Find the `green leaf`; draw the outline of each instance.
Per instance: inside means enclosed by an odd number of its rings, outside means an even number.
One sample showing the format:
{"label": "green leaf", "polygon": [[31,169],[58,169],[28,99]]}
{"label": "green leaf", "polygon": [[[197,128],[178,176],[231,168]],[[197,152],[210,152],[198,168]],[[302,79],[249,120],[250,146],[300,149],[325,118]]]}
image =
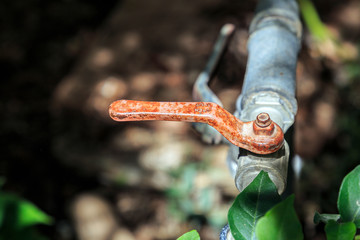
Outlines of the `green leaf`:
{"label": "green leaf", "polygon": [[279,202],[281,201],[281,199],[274,184],[270,179],[268,173],[261,171],[258,175],[249,186],[244,189],[236,198],[228,213],[228,220],[231,232],[233,236],[236,240],[252,240],[256,239],[255,231],[255,227],[258,220],[261,217],[270,209]]}
{"label": "green leaf", "polygon": [[177,238],[177,240],[200,240],[200,237],[197,231],[196,230],[192,230],[192,231],[186,233],[181,236],[182,237]]}
{"label": "green leaf", "polygon": [[50,217],[33,204],[27,201],[23,200],[19,202],[18,209],[19,218],[18,219],[18,224],[21,228],[24,227],[33,225],[38,224],[51,224],[52,220]]}
{"label": "green leaf", "polygon": [[334,221],[331,220],[326,224],[325,229],[327,240],[353,240],[356,233],[356,225],[352,222],[342,223],[338,223]]}
{"label": "green leaf", "polygon": [[337,221],[340,219],[340,214],[321,214],[317,212],[315,212],[314,219],[314,223],[317,224],[321,222],[322,222],[326,223],[330,221],[330,220]]}
{"label": "green leaf", "polygon": [[317,39],[321,41],[323,41],[331,38],[331,34],[327,28],[321,20],[317,11],[312,1],[308,0],[299,0],[300,11],[302,15],[307,27],[313,36]]}
{"label": "green leaf", "polygon": [[26,228],[26,227],[38,224],[51,224],[53,220],[49,216],[42,211],[33,204],[14,195],[5,193],[0,193],[0,204],[1,226],[4,229],[9,230],[18,230]]}
{"label": "green leaf", "polygon": [[338,209],[341,216],[341,222],[354,222],[357,228],[360,228],[360,165],[359,165],[345,177],[341,185],[339,193],[338,202]]}
{"label": "green leaf", "polygon": [[265,214],[265,216],[259,219],[256,228],[256,234],[259,240],[270,240],[274,239],[279,240],[286,240],[290,239],[295,240],[300,240],[304,238],[301,225],[297,217],[294,207],[294,195],[291,195],[286,199],[275,206]]}

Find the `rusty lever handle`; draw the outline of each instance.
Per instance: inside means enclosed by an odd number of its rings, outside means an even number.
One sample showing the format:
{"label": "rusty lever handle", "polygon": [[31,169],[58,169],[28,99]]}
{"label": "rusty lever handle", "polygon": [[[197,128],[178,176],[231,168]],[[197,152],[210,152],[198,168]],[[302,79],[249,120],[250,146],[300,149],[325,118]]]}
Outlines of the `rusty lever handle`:
{"label": "rusty lever handle", "polygon": [[284,137],[283,133],[280,127],[270,119],[269,115],[265,113],[260,113],[255,121],[243,122],[238,119],[217,104],[210,102],[155,102],[124,100],[119,100],[112,103],[109,109],[109,113],[112,119],[116,121],[137,121],[154,120],[177,121],[197,122],[206,123],[213,127],[218,131],[233,144],[258,154],[268,154],[277,151],[283,145]]}

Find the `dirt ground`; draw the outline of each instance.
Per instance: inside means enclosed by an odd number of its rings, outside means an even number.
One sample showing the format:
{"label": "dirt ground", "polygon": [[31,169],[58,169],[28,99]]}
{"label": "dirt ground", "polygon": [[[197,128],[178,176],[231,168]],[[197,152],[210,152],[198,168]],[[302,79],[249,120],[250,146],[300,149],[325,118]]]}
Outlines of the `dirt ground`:
{"label": "dirt ground", "polygon": [[[192,2],[156,0],[152,1],[139,0],[105,1],[66,0],[56,2],[40,0],[14,1],[5,0],[0,3],[0,64],[2,75],[0,91],[0,110],[2,114],[0,122],[1,155],[0,162],[0,175],[7,179],[3,190],[15,193],[31,201],[55,219],[55,223],[49,227],[40,226],[40,231],[51,239],[67,240],[74,239],[137,239],[141,240],[162,239],[175,239],[183,233],[194,228],[200,232],[202,239],[218,239],[219,230],[226,222],[227,211],[238,192],[225,163],[227,146],[211,146],[204,144],[188,123],[160,122],[115,123],[108,117],[108,106],[114,100],[125,99],[171,101],[191,101],[192,86],[197,76],[204,67],[220,28],[225,23],[234,23],[238,30],[231,49],[237,48],[237,54],[227,53],[212,87],[230,112],[234,112],[234,103],[241,90],[242,81],[246,67],[248,29],[257,1],[201,0]],[[300,53],[297,71],[297,96],[299,108],[294,128],[292,149],[304,160],[303,174],[294,186],[297,208],[307,239],[324,239],[323,225],[315,226],[312,220],[314,212],[335,213],[338,188],[344,175],[359,163],[360,73],[358,50],[360,35],[360,1],[315,1],[321,18],[343,47],[340,52],[331,44],[316,44],[305,27],[302,49]]]}

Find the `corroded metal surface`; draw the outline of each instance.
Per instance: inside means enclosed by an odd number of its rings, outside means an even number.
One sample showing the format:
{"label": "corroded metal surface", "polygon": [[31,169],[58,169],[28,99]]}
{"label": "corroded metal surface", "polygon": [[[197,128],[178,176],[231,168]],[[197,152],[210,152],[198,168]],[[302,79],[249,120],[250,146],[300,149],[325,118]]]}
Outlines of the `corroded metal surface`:
{"label": "corroded metal surface", "polygon": [[260,113],[259,115],[258,113],[257,119],[256,117],[255,123],[257,126],[262,128],[266,127],[270,125],[272,121],[270,118],[270,116],[266,113]]}
{"label": "corroded metal surface", "polygon": [[208,124],[213,127],[218,131],[233,144],[237,146],[258,154],[268,154],[276,151],[283,145],[284,137],[282,130],[277,124],[271,121],[271,125],[264,127],[260,127],[252,121],[248,122],[243,122],[238,119],[218,105],[211,102],[155,102],[124,100],[120,100],[112,103],[109,109],[109,113],[112,119],[116,121],[140,121],[153,120],[176,121],[199,122]]}

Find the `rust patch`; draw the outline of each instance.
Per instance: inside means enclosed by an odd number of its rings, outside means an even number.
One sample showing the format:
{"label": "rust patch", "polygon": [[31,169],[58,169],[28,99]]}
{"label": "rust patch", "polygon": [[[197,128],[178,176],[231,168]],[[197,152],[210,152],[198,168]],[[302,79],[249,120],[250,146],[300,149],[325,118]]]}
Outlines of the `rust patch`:
{"label": "rust patch", "polygon": [[283,145],[284,137],[283,133],[280,127],[270,119],[269,115],[265,113],[259,114],[257,121],[246,122],[242,122],[217,104],[210,102],[154,102],[125,100],[118,100],[111,104],[109,110],[109,114],[112,119],[119,122],[126,121],[144,121],[151,120],[174,121],[200,122],[209,124],[218,131],[233,144],[237,146],[258,154],[268,154],[276,151]]}

